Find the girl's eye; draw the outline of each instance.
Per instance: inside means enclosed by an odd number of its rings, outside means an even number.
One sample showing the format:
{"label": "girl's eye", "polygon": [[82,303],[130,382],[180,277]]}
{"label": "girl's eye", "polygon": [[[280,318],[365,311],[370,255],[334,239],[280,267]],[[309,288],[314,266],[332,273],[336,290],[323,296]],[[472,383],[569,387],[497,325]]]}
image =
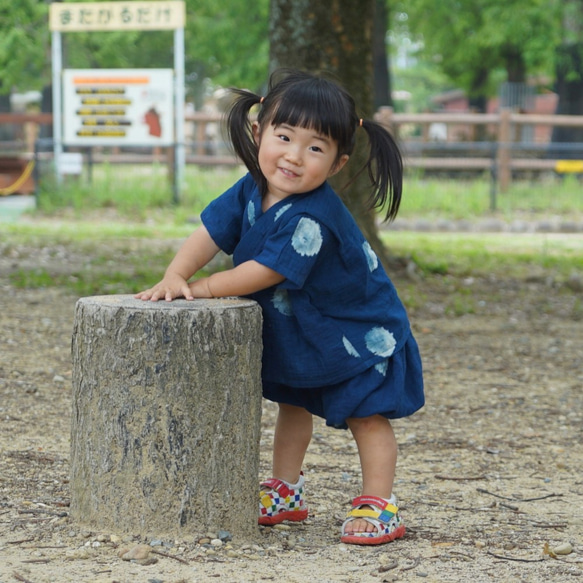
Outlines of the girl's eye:
{"label": "girl's eye", "polygon": [[285,135],[281,134],[277,136],[280,140],[285,141],[289,141],[289,137]]}
{"label": "girl's eye", "polygon": [[317,152],[321,152],[324,150],[318,146],[312,146],[311,145],[310,150]]}

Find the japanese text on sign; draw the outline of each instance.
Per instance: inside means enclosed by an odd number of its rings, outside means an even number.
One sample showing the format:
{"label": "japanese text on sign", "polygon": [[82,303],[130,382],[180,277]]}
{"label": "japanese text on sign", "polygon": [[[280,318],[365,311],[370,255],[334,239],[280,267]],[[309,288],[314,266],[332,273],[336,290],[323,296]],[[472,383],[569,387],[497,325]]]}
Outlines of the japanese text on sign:
{"label": "japanese text on sign", "polygon": [[50,8],[50,18],[49,22],[51,30],[65,32],[108,30],[170,30],[184,27],[185,19],[185,6],[183,0],[169,0],[167,1],[146,1],[67,3],[51,3]]}

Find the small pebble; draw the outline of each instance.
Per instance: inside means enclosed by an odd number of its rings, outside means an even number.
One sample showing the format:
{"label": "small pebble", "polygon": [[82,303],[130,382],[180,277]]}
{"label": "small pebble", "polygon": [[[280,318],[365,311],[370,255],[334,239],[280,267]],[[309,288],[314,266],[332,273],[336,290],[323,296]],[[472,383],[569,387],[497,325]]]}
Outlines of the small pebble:
{"label": "small pebble", "polygon": [[552,548],[552,552],[556,555],[567,555],[572,553],[573,552],[573,548],[571,544],[567,542],[558,545]]}
{"label": "small pebble", "polygon": [[151,549],[148,545],[137,545],[131,549],[121,556],[122,560],[127,561],[135,560],[138,561],[147,559],[150,555]]}
{"label": "small pebble", "polygon": [[230,532],[225,530],[220,530],[218,533],[218,538],[224,542],[230,541],[232,540],[232,536]]}

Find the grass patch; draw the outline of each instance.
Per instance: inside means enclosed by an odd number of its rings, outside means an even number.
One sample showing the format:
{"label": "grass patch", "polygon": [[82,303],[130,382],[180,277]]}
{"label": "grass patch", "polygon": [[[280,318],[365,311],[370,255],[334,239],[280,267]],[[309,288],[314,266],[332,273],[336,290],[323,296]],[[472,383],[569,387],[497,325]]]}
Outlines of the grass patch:
{"label": "grass patch", "polygon": [[184,185],[179,206],[174,204],[172,186],[168,177],[166,166],[158,164],[146,165],[104,165],[94,167],[91,178],[85,177],[77,181],[67,181],[59,187],[49,175],[42,182],[42,188],[38,198],[38,209],[40,214],[51,216],[61,213],[65,209],[72,211],[75,218],[81,219],[86,212],[101,209],[114,209],[122,217],[130,218],[135,221],[144,221],[162,211],[167,211],[164,218],[179,223],[191,215],[200,213],[207,204],[228,188],[242,176],[243,172],[242,168],[211,169],[189,166],[185,169]]}
{"label": "grass patch", "polygon": [[[153,215],[178,223],[193,215],[198,215],[209,202],[236,182],[246,172],[243,167],[219,167],[207,168],[190,165],[185,168],[184,185],[179,206],[173,204],[173,195],[166,165],[156,163],[148,165],[117,165],[103,164],[94,166],[90,181],[86,173],[81,179],[56,186],[51,174],[46,172],[41,183],[42,189],[38,197],[39,213],[46,216],[55,216],[67,209],[76,219],[82,219],[86,212],[99,209],[114,209],[121,216],[136,221],[149,221]],[[476,179],[461,179],[425,178],[419,173],[409,172],[405,177],[403,197],[399,216],[403,218],[424,217],[430,220],[470,220],[492,216],[492,183],[487,173]],[[544,218],[551,214],[583,218],[583,198],[581,194],[581,182],[574,176],[559,177],[551,173],[541,176],[535,181],[513,180],[507,193],[495,193],[495,215],[505,218]]]}
{"label": "grass patch", "polygon": [[[174,204],[165,166],[153,164],[146,166],[95,166],[91,184],[86,178],[57,187],[46,180],[38,198],[39,208],[29,214],[27,219],[14,223],[0,223],[0,256],[15,257],[14,264],[25,263],[34,267],[19,267],[10,274],[11,283],[18,287],[65,287],[77,294],[130,293],[149,287],[158,281],[182,240],[191,233],[202,209],[214,198],[233,184],[244,172],[243,168],[209,169],[190,166],[186,169],[184,194],[179,205]],[[380,233],[394,255],[411,257],[423,276],[460,277],[488,274],[522,277],[544,273],[560,281],[581,270],[583,239],[580,235],[481,233],[424,233],[387,230]],[[490,183],[487,177],[472,181],[425,179],[418,176],[407,176],[400,216],[472,220],[490,215]],[[499,214],[515,217],[525,214],[530,217],[561,213],[567,219],[583,218],[583,201],[580,184],[574,176],[561,180],[551,176],[532,184],[515,181],[508,193],[498,195]],[[453,314],[471,313],[475,308],[471,295],[457,294],[449,307]],[[404,289],[408,304],[427,301],[412,290]],[[63,268],[57,271],[55,257],[63,253]],[[51,259],[45,268],[37,256]],[[28,252],[22,248],[29,248],[29,261],[18,261]]]}
{"label": "grass patch", "polygon": [[447,233],[430,233],[400,232],[383,232],[381,237],[394,255],[411,257],[422,273],[443,275],[450,274],[458,276],[492,274],[507,275],[511,274],[517,277],[525,277],[538,270],[551,272],[562,278],[568,277],[573,271],[581,271],[581,258],[583,254],[583,237],[563,234]]}
{"label": "grass patch", "polygon": [[554,175],[543,176],[536,181],[514,180],[506,193],[492,192],[492,183],[486,174],[479,180],[447,179],[426,179],[413,175],[405,179],[403,197],[399,214],[400,218],[423,217],[433,220],[439,219],[452,220],[471,220],[495,215],[506,219],[529,218],[546,218],[550,215],[560,215],[570,218],[576,217],[583,218],[583,198],[581,194],[582,184],[576,176],[558,177]]}
{"label": "grass patch", "polygon": [[[9,274],[13,286],[24,288],[63,287],[80,296],[111,293],[133,293],[151,286],[158,281],[183,240],[195,227],[191,224],[161,224],[145,225],[141,223],[102,221],[68,221],[47,219],[0,226],[3,233],[0,256],[15,258],[11,262],[31,265],[35,267],[20,267]],[[501,278],[512,277],[521,278],[549,276],[563,282],[574,272],[581,272],[581,258],[583,254],[583,236],[544,234],[425,233],[383,231],[383,240],[394,255],[413,259],[420,275],[457,278],[490,274]],[[450,308],[453,314],[472,313],[475,309],[471,296],[453,289],[457,296]],[[413,285],[400,290],[408,305],[425,302]]]}

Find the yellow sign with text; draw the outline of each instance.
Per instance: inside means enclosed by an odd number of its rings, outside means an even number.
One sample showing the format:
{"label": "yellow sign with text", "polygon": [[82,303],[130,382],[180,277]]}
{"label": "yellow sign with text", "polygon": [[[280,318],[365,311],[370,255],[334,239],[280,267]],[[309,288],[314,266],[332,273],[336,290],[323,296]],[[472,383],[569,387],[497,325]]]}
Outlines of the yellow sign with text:
{"label": "yellow sign with text", "polygon": [[137,30],[172,30],[183,28],[185,23],[185,4],[183,0],[169,0],[167,1],[142,1],[108,2],[58,3],[50,3],[49,25],[51,31],[69,32],[90,31]]}

